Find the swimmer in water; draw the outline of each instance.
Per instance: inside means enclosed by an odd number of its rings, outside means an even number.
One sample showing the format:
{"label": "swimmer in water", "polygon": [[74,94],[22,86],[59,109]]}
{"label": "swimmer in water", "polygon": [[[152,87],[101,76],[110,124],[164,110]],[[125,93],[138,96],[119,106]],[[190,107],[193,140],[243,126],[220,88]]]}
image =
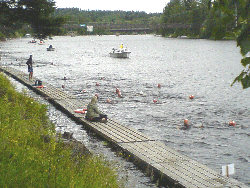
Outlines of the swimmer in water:
{"label": "swimmer in water", "polygon": [[178,127],[178,129],[184,130],[188,130],[192,127],[191,126],[188,121],[188,119],[185,119],[184,121],[184,125],[182,127]]}

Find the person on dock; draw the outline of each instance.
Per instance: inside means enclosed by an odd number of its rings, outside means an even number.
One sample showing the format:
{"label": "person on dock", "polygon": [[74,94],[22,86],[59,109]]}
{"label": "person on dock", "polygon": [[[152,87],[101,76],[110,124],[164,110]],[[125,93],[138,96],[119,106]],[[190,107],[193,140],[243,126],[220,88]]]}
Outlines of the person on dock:
{"label": "person on dock", "polygon": [[29,79],[30,80],[34,79],[33,78],[33,69],[32,62],[33,64],[32,59],[32,55],[30,55],[30,57],[26,63],[28,65]]}
{"label": "person on dock", "polygon": [[106,123],[107,121],[107,115],[103,114],[99,111],[96,102],[97,104],[97,100],[98,101],[96,96],[94,96],[93,98],[92,96],[91,102],[88,104],[87,109],[86,118],[88,121],[101,122]]}

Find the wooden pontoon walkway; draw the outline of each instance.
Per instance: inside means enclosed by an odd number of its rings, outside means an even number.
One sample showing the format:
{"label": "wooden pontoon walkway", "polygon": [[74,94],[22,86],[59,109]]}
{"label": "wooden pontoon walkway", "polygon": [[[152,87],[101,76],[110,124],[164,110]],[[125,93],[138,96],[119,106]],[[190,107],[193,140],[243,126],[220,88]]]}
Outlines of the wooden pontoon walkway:
{"label": "wooden pontoon walkway", "polygon": [[28,79],[28,75],[18,70],[8,67],[0,67],[0,70],[11,76],[22,83],[31,88],[65,111],[68,114],[110,142],[130,155],[136,162],[140,162],[144,164],[151,170],[159,174],[163,177],[163,183],[171,187],[188,187],[193,188],[210,187],[208,188],[217,187],[230,187],[232,188],[247,187],[246,185],[234,179],[222,176],[217,172],[187,157],[168,147],[161,142],[153,140],[147,136],[127,126],[123,125],[109,118],[107,123],[98,123],[86,121],[83,114],[75,113],[74,110],[81,108],[86,108],[86,105],[73,96],[65,92],[60,88],[54,87],[47,83],[42,83],[47,87],[41,88],[37,88],[33,87],[35,81],[31,81]]}

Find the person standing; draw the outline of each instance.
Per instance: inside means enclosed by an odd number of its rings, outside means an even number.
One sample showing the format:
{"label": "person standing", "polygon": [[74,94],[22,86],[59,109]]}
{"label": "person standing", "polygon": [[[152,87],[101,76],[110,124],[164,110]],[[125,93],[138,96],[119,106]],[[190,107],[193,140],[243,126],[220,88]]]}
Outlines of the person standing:
{"label": "person standing", "polygon": [[30,55],[30,57],[26,63],[28,65],[29,79],[30,80],[34,79],[33,78],[33,67],[32,62],[33,64],[32,59],[32,55]]}

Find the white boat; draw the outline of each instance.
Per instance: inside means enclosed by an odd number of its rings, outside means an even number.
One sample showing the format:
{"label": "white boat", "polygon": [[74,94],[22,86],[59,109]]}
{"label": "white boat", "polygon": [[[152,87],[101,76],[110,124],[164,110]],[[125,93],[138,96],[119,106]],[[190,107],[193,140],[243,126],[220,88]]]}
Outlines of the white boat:
{"label": "white boat", "polygon": [[25,36],[26,38],[30,38],[32,36],[30,34],[26,34]]}
{"label": "white boat", "polygon": [[38,41],[33,40],[31,41],[28,42],[30,43],[36,43]]}
{"label": "white boat", "polygon": [[46,44],[45,43],[44,41],[41,41],[37,44],[42,45]]}
{"label": "white boat", "polygon": [[123,49],[119,48],[120,49],[114,49],[114,47],[110,53],[109,52],[110,56],[110,57],[119,58],[129,58],[129,54],[132,53],[126,49],[127,48]]}

